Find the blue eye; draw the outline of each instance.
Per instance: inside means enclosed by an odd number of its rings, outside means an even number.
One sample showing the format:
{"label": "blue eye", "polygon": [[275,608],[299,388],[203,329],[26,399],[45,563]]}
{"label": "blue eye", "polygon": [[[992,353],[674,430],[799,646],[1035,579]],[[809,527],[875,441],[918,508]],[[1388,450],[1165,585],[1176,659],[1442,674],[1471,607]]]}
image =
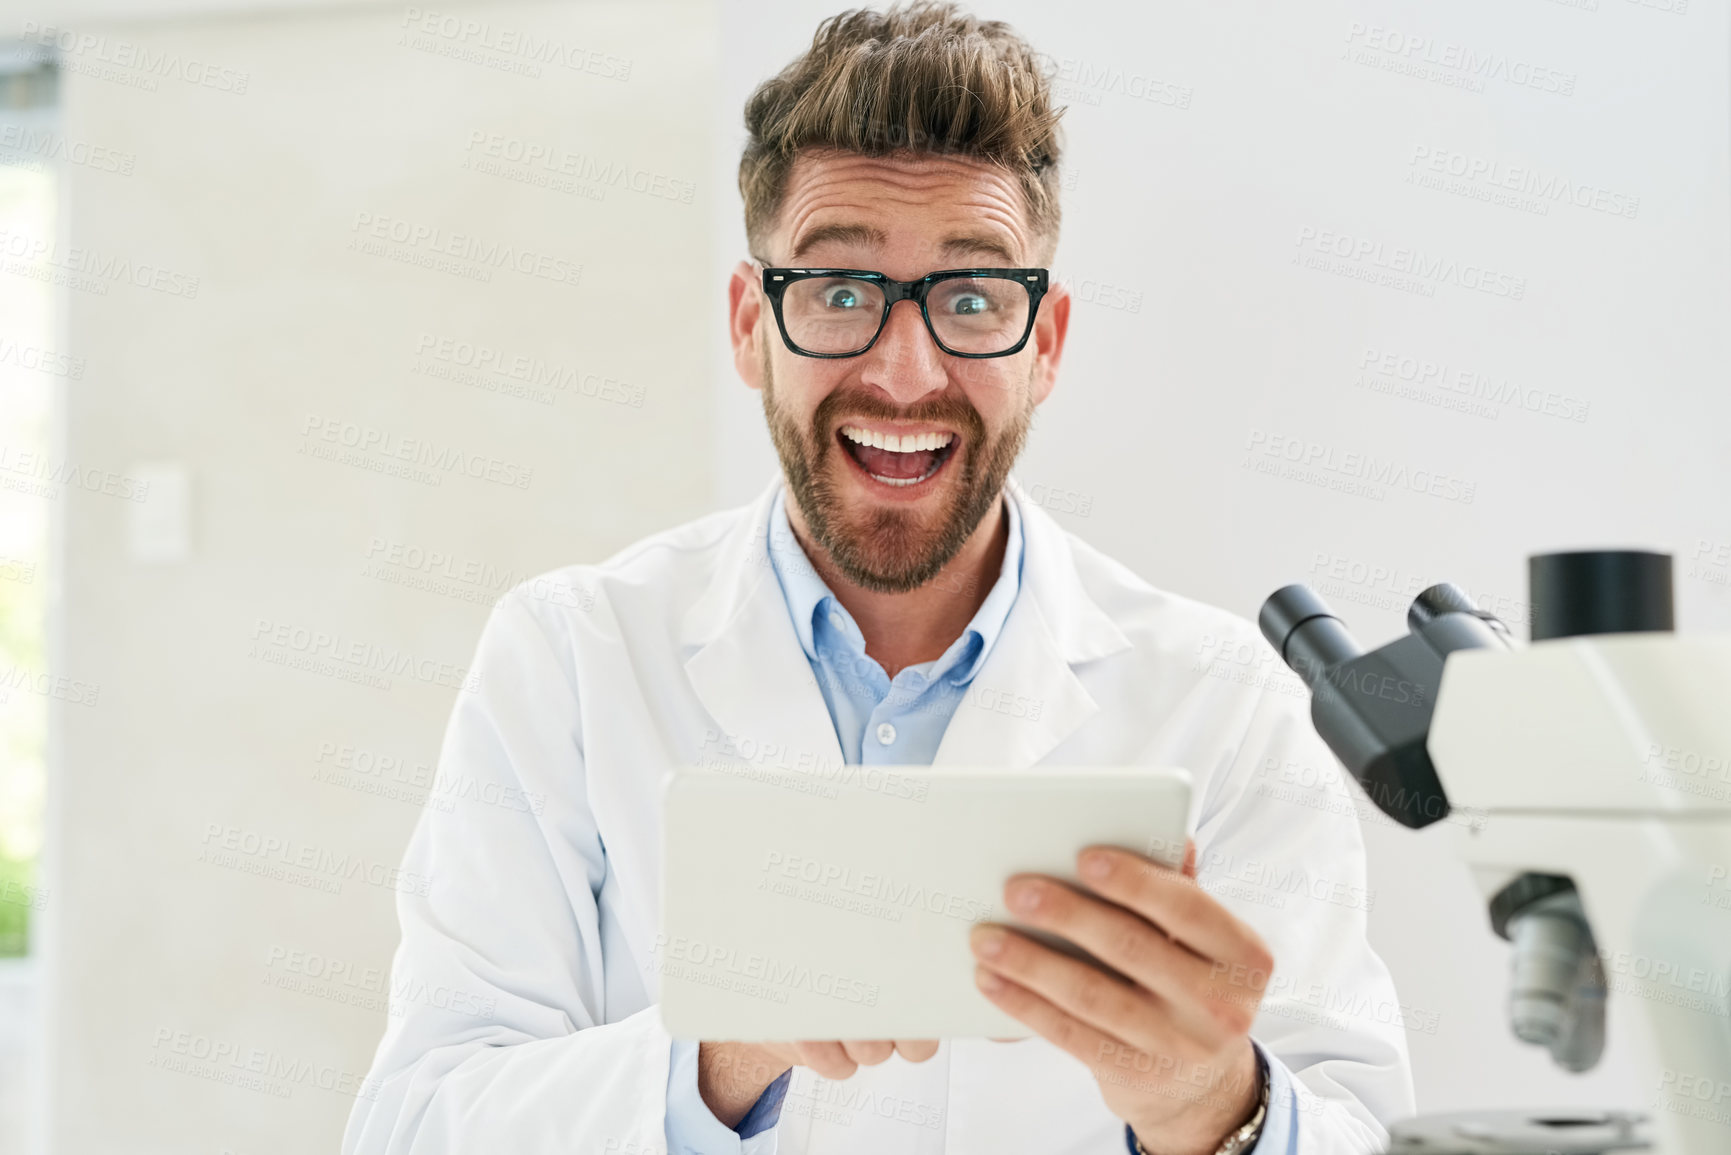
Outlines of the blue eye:
{"label": "blue eye", "polygon": [[850,309],[857,308],[860,303],[858,291],[853,287],[848,285],[836,285],[823,290],[822,299],[826,306],[839,309]]}
{"label": "blue eye", "polygon": [[986,312],[990,304],[982,294],[967,294],[956,298],[953,302],[954,312],[960,315],[975,315]]}

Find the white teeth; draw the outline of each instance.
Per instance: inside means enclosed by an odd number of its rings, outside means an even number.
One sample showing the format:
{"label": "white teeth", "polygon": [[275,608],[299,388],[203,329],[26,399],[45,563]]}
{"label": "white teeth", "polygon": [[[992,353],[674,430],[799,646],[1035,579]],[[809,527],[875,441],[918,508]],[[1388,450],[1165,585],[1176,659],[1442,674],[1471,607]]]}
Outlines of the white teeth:
{"label": "white teeth", "polygon": [[857,444],[902,453],[921,451],[934,451],[949,445],[955,435],[949,433],[935,432],[901,435],[876,431],[853,426],[843,426],[840,431],[842,435]]}
{"label": "white teeth", "polygon": [[888,486],[903,487],[921,483],[931,477],[940,466],[935,465],[921,476],[916,478],[893,478],[873,473],[868,475],[874,479]]}

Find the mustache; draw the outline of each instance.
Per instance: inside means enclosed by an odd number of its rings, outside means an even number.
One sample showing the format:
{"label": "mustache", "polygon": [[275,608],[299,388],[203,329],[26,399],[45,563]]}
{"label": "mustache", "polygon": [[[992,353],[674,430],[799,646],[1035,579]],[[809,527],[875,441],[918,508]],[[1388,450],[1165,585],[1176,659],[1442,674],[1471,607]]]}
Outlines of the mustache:
{"label": "mustache", "polygon": [[837,423],[842,416],[891,421],[909,421],[948,425],[962,432],[966,440],[977,444],[984,440],[985,428],[983,420],[975,407],[963,395],[947,393],[924,399],[910,406],[896,406],[876,394],[838,389],[823,397],[817,406],[812,419],[815,434]]}

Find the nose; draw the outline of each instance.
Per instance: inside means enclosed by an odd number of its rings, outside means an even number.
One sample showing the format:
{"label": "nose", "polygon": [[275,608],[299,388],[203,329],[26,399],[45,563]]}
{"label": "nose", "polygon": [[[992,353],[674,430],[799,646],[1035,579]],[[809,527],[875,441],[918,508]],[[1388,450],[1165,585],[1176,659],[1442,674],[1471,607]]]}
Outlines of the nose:
{"label": "nose", "polygon": [[881,390],[899,405],[910,405],[928,394],[944,392],[948,383],[947,366],[948,356],[937,347],[914,301],[904,299],[892,306],[884,328],[875,344],[863,355],[860,380]]}

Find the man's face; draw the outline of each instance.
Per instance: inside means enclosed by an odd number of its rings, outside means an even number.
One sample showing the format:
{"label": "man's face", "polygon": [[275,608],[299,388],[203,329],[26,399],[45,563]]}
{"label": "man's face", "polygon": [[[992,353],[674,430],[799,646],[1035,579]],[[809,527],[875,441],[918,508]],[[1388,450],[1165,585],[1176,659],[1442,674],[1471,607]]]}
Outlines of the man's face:
{"label": "man's face", "polygon": [[[834,359],[805,358],[786,349],[753,265],[741,263],[729,288],[735,363],[747,383],[762,390],[766,417],[791,492],[810,535],[847,579],[867,589],[899,593],[925,584],[954,557],[989,512],[1026,437],[1034,409],[1052,389],[1068,318],[1069,294],[1056,286],[1043,298],[1028,344],[1015,355],[980,360],[953,356],[936,347],[914,302],[897,303],[873,348],[858,356]],[[831,152],[801,155],[792,170],[777,225],[756,254],[771,265],[872,270],[905,281],[942,269],[969,267],[1036,267],[1049,260],[1049,240],[1033,234],[1016,180],[1002,168],[963,160],[927,157],[876,158]]]}

